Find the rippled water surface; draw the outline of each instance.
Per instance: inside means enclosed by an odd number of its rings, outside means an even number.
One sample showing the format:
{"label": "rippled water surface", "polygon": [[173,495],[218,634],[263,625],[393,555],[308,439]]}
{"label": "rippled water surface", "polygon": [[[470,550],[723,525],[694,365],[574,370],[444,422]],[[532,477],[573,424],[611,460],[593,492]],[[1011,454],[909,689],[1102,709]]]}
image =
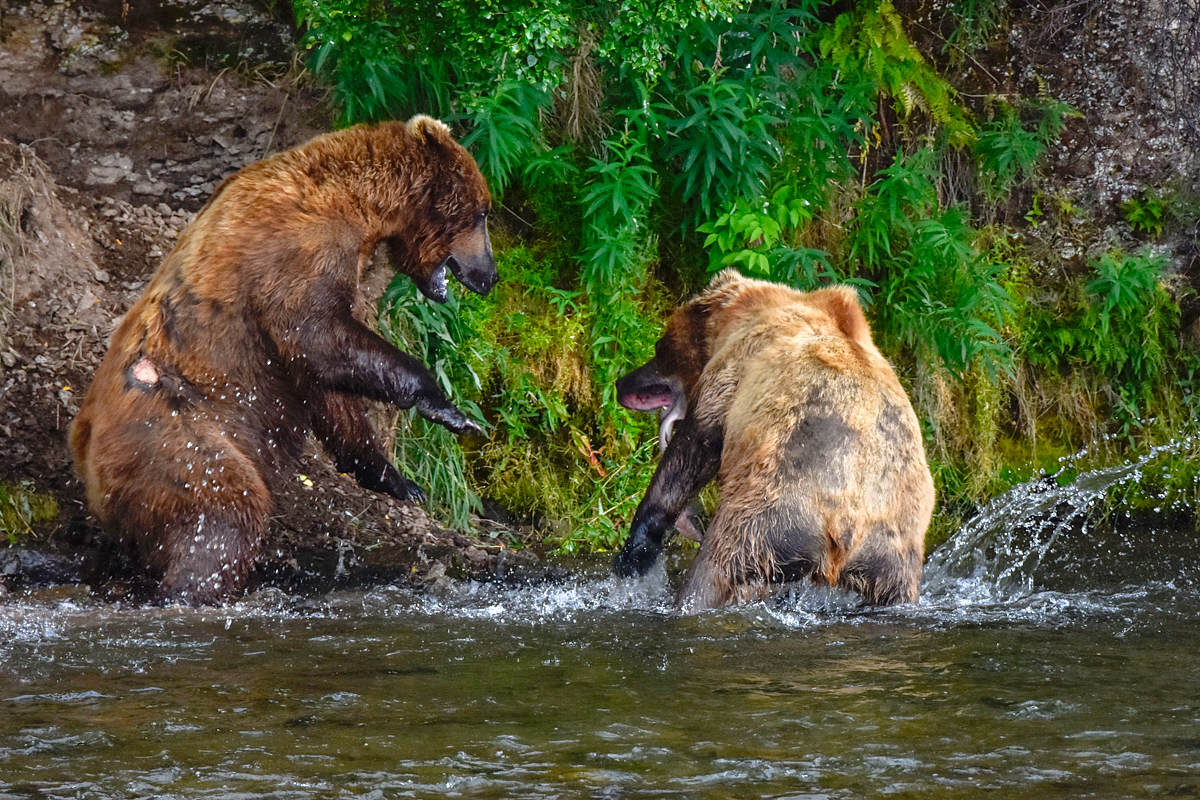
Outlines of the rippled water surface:
{"label": "rippled water surface", "polygon": [[519,588],[464,584],[425,594],[390,588],[305,599],[262,592],[223,609],[197,610],[112,607],[39,595],[0,603],[0,798],[684,797],[689,798],[1200,797],[1200,571],[1192,532],[1154,529],[1107,537],[1082,525],[1026,524],[1014,504],[1034,502],[1034,489],[1020,496],[1004,499],[930,558],[921,604],[887,611],[860,611],[853,599],[812,590],[772,602],[685,618],[671,615],[662,576],[633,593],[597,568],[566,584]]}

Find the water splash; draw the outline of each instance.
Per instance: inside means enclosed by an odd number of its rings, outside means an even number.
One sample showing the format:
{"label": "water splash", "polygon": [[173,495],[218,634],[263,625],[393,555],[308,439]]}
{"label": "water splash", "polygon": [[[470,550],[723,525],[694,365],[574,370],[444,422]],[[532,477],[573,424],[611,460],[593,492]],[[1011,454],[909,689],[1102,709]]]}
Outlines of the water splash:
{"label": "water splash", "polygon": [[[974,603],[1001,602],[1027,597],[1044,588],[1048,561],[1057,560],[1059,550],[1072,553],[1061,566],[1068,579],[1071,572],[1106,560],[1111,581],[1125,585],[1142,564],[1129,563],[1125,581],[1113,565],[1137,550],[1153,549],[1157,543],[1138,543],[1126,538],[1114,544],[1109,524],[1097,525],[1095,513],[1113,487],[1141,481],[1152,462],[1164,455],[1176,453],[1194,444],[1191,438],[1182,438],[1154,448],[1142,456],[1122,464],[1081,473],[1061,486],[1058,480],[1088,455],[1086,450],[1067,459],[1057,475],[1044,475],[1015,487],[990,501],[979,514],[927,558],[922,595],[936,603],[954,595]],[[1079,576],[1078,584],[1086,584],[1089,576]],[[1142,558],[1151,560],[1155,555],[1143,551]]]}
{"label": "water splash", "polygon": [[[1165,458],[1197,445],[1195,439],[1180,439],[1120,465],[1082,472],[1062,486],[1058,483],[1088,455],[1086,451],[1064,460],[1059,475],[1040,477],[996,497],[927,560],[920,604],[889,609],[863,607],[860,596],[810,584],[793,585],[765,601],[702,615],[718,624],[782,630],[906,620],[919,626],[1021,621],[1052,625],[1131,612],[1147,604],[1200,610],[1200,541],[1188,527],[1114,527],[1095,513],[1115,485],[1145,481]],[[457,581],[436,582],[416,591],[406,586],[388,586],[316,596],[293,596],[279,589],[263,589],[219,609],[168,609],[109,606],[88,598],[86,588],[31,598],[11,597],[0,603],[0,661],[10,654],[14,643],[51,642],[87,631],[133,626],[195,625],[217,629],[252,620],[287,620],[301,618],[395,618],[472,620],[519,628],[601,621],[618,629],[644,617],[672,619],[673,592],[687,559],[670,561],[671,577],[663,559],[645,579],[635,582],[615,579],[606,558],[592,563],[570,562],[568,580],[525,586]]]}

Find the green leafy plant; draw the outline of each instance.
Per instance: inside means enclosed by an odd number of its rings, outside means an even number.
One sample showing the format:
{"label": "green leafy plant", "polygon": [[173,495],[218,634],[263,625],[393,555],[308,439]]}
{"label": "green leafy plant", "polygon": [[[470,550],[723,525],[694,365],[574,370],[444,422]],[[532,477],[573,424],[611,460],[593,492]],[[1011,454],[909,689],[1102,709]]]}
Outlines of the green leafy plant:
{"label": "green leafy plant", "polygon": [[954,0],[950,6],[950,10],[958,22],[947,40],[947,46],[956,57],[954,63],[960,62],[964,53],[972,49],[985,47],[989,39],[1001,26],[1005,17],[1006,4],[1001,0]]}
{"label": "green leafy plant", "polygon": [[342,122],[378,121],[395,115],[411,84],[402,74],[402,67],[394,55],[402,49],[402,34],[395,22],[382,12],[382,4],[376,0],[347,0],[337,3],[325,3],[318,0],[297,0],[294,5],[298,22],[307,28],[301,44],[311,50],[310,67],[315,74],[332,76],[332,88],[335,102],[342,110]]}
{"label": "green leafy plant", "polygon": [[585,175],[586,186],[581,207],[585,222],[585,249],[582,260],[581,275],[585,288],[596,294],[622,282],[624,270],[638,263],[636,257],[646,226],[645,219],[649,208],[658,197],[656,172],[649,161],[644,129],[636,128],[619,138],[606,140],[603,149],[607,159],[594,158]]}
{"label": "green leafy plant", "polygon": [[545,150],[537,124],[541,107],[548,101],[548,93],[527,84],[512,82],[499,86],[494,93],[481,99],[469,113],[470,131],[462,141],[463,145],[473,150],[478,164],[494,193],[501,195],[512,176],[525,166],[535,154]]}
{"label": "green leafy plant", "polygon": [[1035,98],[1014,103],[1002,98],[991,98],[989,119],[982,124],[972,149],[985,180],[984,191],[991,200],[996,200],[1020,183],[1034,179],[1038,167],[1049,146],[1060,138],[1068,118],[1079,114],[1065,104],[1048,98]]}
{"label": "green leafy plant", "polygon": [[830,254],[822,249],[793,244],[813,217],[813,206],[806,199],[796,196],[796,189],[790,185],[783,185],[767,197],[753,202],[739,197],[732,209],[699,227],[699,232],[707,234],[704,244],[710,255],[709,275],[732,265],[747,276],[781,282],[800,289],[811,289],[837,282],[848,283],[866,288],[871,282],[840,274],[833,268]]}
{"label": "green leafy plant", "polygon": [[[473,333],[463,320],[460,303],[452,296],[444,306],[427,301],[407,278],[397,275],[389,285],[381,302],[380,328],[382,333],[402,349],[420,357],[431,369],[440,386],[458,405],[478,422],[485,424],[482,410],[474,400],[458,396],[462,386],[477,393],[481,386],[480,378],[459,344],[470,340]],[[396,431],[393,453],[399,468],[424,488],[434,508],[441,510],[451,524],[468,527],[471,514],[479,511],[480,501],[470,480],[465,455],[456,437],[439,425],[429,423],[411,410],[402,417]]]}
{"label": "green leafy plant", "polygon": [[1086,404],[1074,399],[1108,432],[1130,442],[1133,435],[1154,425],[1148,417],[1153,409],[1164,424],[1193,417],[1186,407],[1190,375],[1196,369],[1197,355],[1182,346],[1179,338],[1180,300],[1168,289],[1164,276],[1165,259],[1151,253],[1131,254],[1115,251],[1089,261],[1094,275],[1086,281],[1076,281],[1048,304],[1024,304],[1019,315],[1022,357],[1035,368],[1067,386],[1088,385],[1095,394]]}
{"label": "green leafy plant", "polygon": [[1158,255],[1130,255],[1108,253],[1090,262],[1097,275],[1084,286],[1090,303],[1084,316],[1084,324],[1097,334],[1083,357],[1115,380],[1121,410],[1135,419],[1139,416],[1168,367],[1168,359],[1177,350],[1178,306],[1173,302],[1162,283],[1165,260]]}
{"label": "green leafy plant", "polygon": [[876,286],[876,318],[881,335],[923,353],[935,354],[946,369],[961,375],[977,362],[991,375],[1011,367],[1012,353],[998,331],[1011,315],[1011,302],[999,278],[1004,266],[988,262],[973,247],[974,232],[968,224],[964,208],[939,209],[932,171],[933,153],[927,149],[908,157],[898,157],[892,165],[880,171],[878,179],[859,204],[855,227],[850,237],[849,256]]}
{"label": "green leafy plant", "polygon": [[1162,236],[1170,208],[1170,203],[1166,195],[1147,189],[1123,201],[1120,207],[1126,220],[1134,229],[1148,234],[1155,239]]}
{"label": "green leafy plant", "polygon": [[907,118],[919,109],[925,111],[937,125],[943,126],[952,145],[959,146],[971,141],[975,133],[953,87],[934,70],[909,39],[900,15],[889,0],[874,2],[859,2],[853,10],[842,14],[820,34],[820,54],[844,71],[869,76],[877,89],[891,96],[898,113]]}
{"label": "green leafy plant", "polygon": [[720,79],[715,74],[712,79],[690,88],[679,107],[658,105],[660,115],[669,118],[665,125],[670,137],[665,142],[664,157],[679,164],[675,182],[680,197],[686,202],[697,204],[700,218],[707,218],[719,201],[741,196],[752,197],[760,194],[772,168],[780,158],[780,147],[769,129],[779,121],[760,100],[756,85],[740,81]]}

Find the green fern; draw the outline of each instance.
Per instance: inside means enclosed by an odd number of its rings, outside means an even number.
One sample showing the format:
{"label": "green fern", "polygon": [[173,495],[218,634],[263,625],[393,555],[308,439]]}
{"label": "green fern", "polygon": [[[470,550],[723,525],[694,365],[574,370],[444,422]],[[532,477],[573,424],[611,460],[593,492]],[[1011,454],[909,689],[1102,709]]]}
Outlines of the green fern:
{"label": "green fern", "polygon": [[1141,411],[1151,400],[1162,375],[1168,371],[1168,360],[1178,349],[1176,333],[1179,321],[1179,306],[1173,302],[1162,283],[1165,260],[1159,255],[1129,256],[1122,254],[1105,254],[1091,263],[1098,276],[1086,284],[1085,290],[1092,302],[1085,315],[1086,325],[1097,334],[1085,354],[1085,360],[1093,364],[1114,382],[1120,402],[1118,413],[1132,422],[1140,422]]}
{"label": "green fern", "polygon": [[710,253],[709,276],[728,266],[734,266],[747,276],[777,281],[802,289],[811,289],[834,282],[849,280],[832,269],[829,254],[823,250],[791,244],[813,218],[814,205],[800,195],[795,185],[784,183],[767,197],[752,201],[739,197],[731,208],[697,229],[707,235],[703,243]]}
{"label": "green fern", "polygon": [[1170,203],[1164,194],[1147,189],[1122,202],[1120,208],[1126,220],[1134,229],[1148,234],[1154,238],[1162,237],[1170,207]]}
{"label": "green fern", "polygon": [[920,353],[934,354],[951,373],[962,375],[977,364],[991,375],[1012,369],[1012,351],[999,332],[1012,313],[1011,299],[1000,282],[1003,266],[984,259],[973,247],[974,233],[961,206],[939,210],[934,178],[932,149],[924,149],[881,170],[869,193],[860,201],[848,252],[859,273],[877,284],[875,308],[881,336]]}
{"label": "green fern", "polygon": [[891,96],[900,116],[906,119],[919,109],[927,113],[934,122],[943,127],[952,146],[962,146],[973,140],[975,132],[967,111],[957,100],[957,93],[930,65],[909,39],[901,17],[889,0],[861,0],[854,10],[842,14],[819,35],[820,55],[847,74],[861,74],[869,77],[877,90]]}
{"label": "green fern", "polygon": [[330,6],[310,0],[295,3],[298,22],[308,28],[300,44],[310,50],[310,70],[331,81],[335,103],[342,109],[342,122],[347,125],[365,121],[372,122],[392,117],[406,89],[393,54],[401,47],[401,35],[387,17],[374,18],[370,11],[371,3],[362,1]]}
{"label": "green fern", "polygon": [[[981,125],[978,137],[973,147],[973,152],[984,179],[984,194],[993,201],[1008,193],[1015,185],[1034,179],[1038,166],[1050,146],[1058,139],[1065,127],[1067,118],[1079,115],[1067,105],[1050,99],[1036,99],[1014,103],[1001,98],[990,98],[990,118]],[[1024,115],[1036,118],[1032,123],[1025,122]]]}
{"label": "green fern", "polygon": [[664,100],[653,109],[664,119],[668,137],[663,144],[663,155],[673,166],[673,186],[683,202],[697,205],[699,219],[707,219],[715,208],[739,196],[752,197],[761,193],[772,169],[780,160],[781,148],[771,130],[780,120],[758,99],[759,93],[755,84],[721,78],[714,74],[710,79],[688,89],[678,108]]}

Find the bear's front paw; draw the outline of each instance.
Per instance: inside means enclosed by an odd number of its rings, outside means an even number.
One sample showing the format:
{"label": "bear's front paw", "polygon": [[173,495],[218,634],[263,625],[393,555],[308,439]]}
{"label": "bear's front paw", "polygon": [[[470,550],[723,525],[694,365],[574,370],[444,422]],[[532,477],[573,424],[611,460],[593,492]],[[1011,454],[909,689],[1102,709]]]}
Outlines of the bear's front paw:
{"label": "bear's front paw", "polygon": [[428,420],[444,427],[451,432],[459,436],[484,436],[483,428],[457,408],[453,406],[428,408],[418,407],[419,413]]}
{"label": "bear's front paw", "polygon": [[659,553],[659,549],[649,542],[644,540],[638,543],[628,543],[617,555],[614,562],[614,571],[619,577],[626,578],[640,577],[648,572],[657,560]]}
{"label": "bear's front paw", "polygon": [[420,486],[397,471],[391,469],[390,474],[384,476],[384,485],[379,488],[402,502],[423,505],[427,500],[426,494]]}
{"label": "bear's front paw", "polygon": [[470,436],[485,437],[485,430],[477,423],[473,420],[464,416],[461,422],[453,426],[449,425],[445,426],[452,432],[459,436]]}

